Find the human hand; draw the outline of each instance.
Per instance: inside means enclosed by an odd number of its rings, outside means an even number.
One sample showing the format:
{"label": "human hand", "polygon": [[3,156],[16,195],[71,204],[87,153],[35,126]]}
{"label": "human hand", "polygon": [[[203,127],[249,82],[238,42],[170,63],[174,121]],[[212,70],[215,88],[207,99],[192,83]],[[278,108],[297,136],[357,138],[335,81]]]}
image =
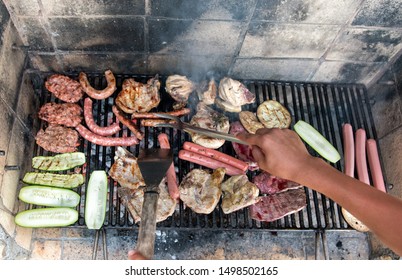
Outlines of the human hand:
{"label": "human hand", "polygon": [[290,129],[268,128],[258,129],[255,134],[241,133],[236,136],[240,139],[245,141],[252,146],[252,153],[260,168],[276,176],[296,182],[303,171],[305,165],[309,163],[313,158],[308,152],[305,146],[298,135]]}
{"label": "human hand", "polygon": [[135,250],[130,250],[128,253],[128,259],[131,260],[147,260],[147,258],[145,258],[142,254]]}

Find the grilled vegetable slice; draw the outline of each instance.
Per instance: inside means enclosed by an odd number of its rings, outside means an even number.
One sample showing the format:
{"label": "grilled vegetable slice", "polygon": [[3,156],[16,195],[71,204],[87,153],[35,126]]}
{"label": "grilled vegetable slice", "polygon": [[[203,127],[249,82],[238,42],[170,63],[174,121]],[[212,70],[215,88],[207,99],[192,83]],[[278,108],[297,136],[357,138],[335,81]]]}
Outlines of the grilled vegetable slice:
{"label": "grilled vegetable slice", "polygon": [[68,188],[70,189],[75,188],[84,183],[84,176],[81,174],[65,174],[43,173],[29,172],[24,175],[23,182],[27,184],[36,185],[52,186],[55,187]]}
{"label": "grilled vegetable slice", "polygon": [[89,229],[100,229],[103,224],[105,218],[106,210],[106,206],[108,186],[107,175],[105,171],[101,170],[94,170],[91,174],[86,191],[85,217],[85,223]]}
{"label": "grilled vegetable slice", "polygon": [[254,113],[249,111],[243,111],[239,113],[239,119],[241,123],[244,127],[249,133],[255,134],[257,130],[266,127],[260,122],[259,121]]}
{"label": "grilled vegetable slice", "polygon": [[62,227],[70,225],[74,223],[78,220],[78,213],[75,209],[69,208],[41,208],[39,209],[35,209],[23,211],[19,213],[15,216],[15,223],[20,226],[25,227],[35,228],[42,227]]}
{"label": "grilled vegetable slice", "polygon": [[260,104],[257,109],[257,116],[259,120],[265,127],[270,128],[288,128],[291,123],[291,116],[288,110],[278,102],[274,100],[268,100]]}
{"label": "grilled vegetable slice", "polygon": [[53,156],[37,156],[32,159],[32,167],[36,169],[48,171],[61,171],[71,169],[75,167],[83,165],[85,162],[85,154],[81,152],[74,152],[70,153],[66,153],[60,154]]}
{"label": "grilled vegetable slice", "polygon": [[39,186],[33,185],[31,186],[27,186],[22,188],[19,193],[19,199],[27,203],[29,203],[43,206],[56,207],[73,207],[77,206],[80,200],[80,195],[73,191],[72,190],[53,187]]}
{"label": "grilled vegetable slice", "polygon": [[309,145],[319,154],[330,162],[335,163],[340,160],[340,154],[331,143],[313,127],[309,124],[301,120],[300,120],[294,125],[294,129],[303,140]]}

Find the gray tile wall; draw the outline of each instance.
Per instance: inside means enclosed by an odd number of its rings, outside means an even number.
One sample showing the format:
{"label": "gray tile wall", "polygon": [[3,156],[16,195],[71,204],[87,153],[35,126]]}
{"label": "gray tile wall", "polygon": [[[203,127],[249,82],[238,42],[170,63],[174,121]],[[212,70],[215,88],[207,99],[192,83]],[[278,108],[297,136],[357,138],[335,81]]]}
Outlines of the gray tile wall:
{"label": "gray tile wall", "polygon": [[208,0],[204,1],[186,0],[140,0],[115,2],[100,0],[81,1],[41,0],[3,0],[7,7],[22,39],[23,45],[28,46],[32,67],[44,71],[92,71],[101,72],[108,68],[118,73],[168,74],[179,73],[186,75],[201,76],[210,71],[239,78],[278,80],[369,83],[378,79],[402,53],[402,2],[398,0],[340,0],[336,1],[318,0],[256,0],[228,1]]}

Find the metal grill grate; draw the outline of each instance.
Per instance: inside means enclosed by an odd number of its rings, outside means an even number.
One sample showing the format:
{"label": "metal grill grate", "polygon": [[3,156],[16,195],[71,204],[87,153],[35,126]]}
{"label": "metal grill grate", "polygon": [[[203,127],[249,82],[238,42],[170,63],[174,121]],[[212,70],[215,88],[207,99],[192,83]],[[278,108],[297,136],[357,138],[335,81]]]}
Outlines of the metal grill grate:
{"label": "metal grill grate", "polygon": [[[361,85],[304,83],[242,80],[242,81],[257,97],[255,104],[244,106],[243,110],[256,111],[258,105],[268,99],[276,100],[283,104],[292,114],[292,126],[301,118],[317,128],[343,155],[342,142],[342,124],[346,122],[351,123],[354,129],[363,128],[367,131],[367,137],[376,138],[376,134],[365,87]],[[158,224],[158,228],[245,229],[261,229],[276,230],[299,229],[350,229],[342,216],[340,206],[320,193],[305,188],[307,199],[307,207],[297,213],[292,214],[273,222],[259,222],[251,219],[247,208],[238,211],[227,215],[223,213],[219,205],[210,215],[195,214],[181,202],[173,215],[165,221]],[[158,146],[157,137],[160,132],[168,133],[175,157],[174,161],[178,171],[177,175],[179,180],[192,169],[200,166],[178,159],[177,154],[184,141],[190,141],[189,135],[172,129],[158,128],[142,128],[145,134],[144,140],[138,145],[127,149],[137,156],[140,148]],[[117,183],[109,178],[108,208],[103,228],[131,228],[136,227],[129,213],[117,196]],[[108,171],[112,165],[116,147],[104,147],[82,140],[79,150],[85,153],[87,157],[86,167],[83,171],[87,182],[92,171],[99,169]],[[145,82],[151,77],[142,75],[116,75],[118,89],[113,96],[105,100],[98,101],[94,100],[94,118],[98,125],[105,126],[116,120],[111,109],[118,91],[120,91],[123,80],[127,78],[134,78],[138,81]],[[165,77],[161,77],[161,103],[157,111],[170,111],[172,101],[164,89]],[[81,194],[81,200],[77,208],[80,218],[74,226],[79,227],[84,226],[85,184],[76,190]],[[104,88],[107,84],[102,74],[88,74],[89,81],[96,88]],[[47,102],[58,102],[42,84],[41,105]],[[231,143],[226,143],[219,151],[234,155]],[[38,146],[34,149],[36,155],[51,155]],[[333,164],[338,170],[343,170],[343,161]],[[119,136],[132,134],[129,130],[124,129],[119,132]],[[227,114],[232,121],[236,119],[236,114]],[[249,178],[251,179],[258,173],[249,171]],[[189,115],[184,119],[189,122]],[[76,79],[77,75],[70,76]],[[315,154],[310,148],[310,153]]]}

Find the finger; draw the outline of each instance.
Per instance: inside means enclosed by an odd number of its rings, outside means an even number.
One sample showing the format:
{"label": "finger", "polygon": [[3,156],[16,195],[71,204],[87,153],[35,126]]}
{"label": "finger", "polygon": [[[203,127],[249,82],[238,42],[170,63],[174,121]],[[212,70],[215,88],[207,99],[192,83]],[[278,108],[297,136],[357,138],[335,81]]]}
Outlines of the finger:
{"label": "finger", "polygon": [[237,138],[250,144],[251,145],[255,144],[255,135],[249,133],[243,132],[242,133],[236,134],[236,136]]}
{"label": "finger", "polygon": [[143,255],[138,252],[134,250],[130,250],[128,253],[128,259],[131,260],[147,260]]}
{"label": "finger", "polygon": [[253,145],[252,148],[252,154],[254,159],[258,162],[260,162],[264,160],[266,156],[262,150],[257,146]]}

